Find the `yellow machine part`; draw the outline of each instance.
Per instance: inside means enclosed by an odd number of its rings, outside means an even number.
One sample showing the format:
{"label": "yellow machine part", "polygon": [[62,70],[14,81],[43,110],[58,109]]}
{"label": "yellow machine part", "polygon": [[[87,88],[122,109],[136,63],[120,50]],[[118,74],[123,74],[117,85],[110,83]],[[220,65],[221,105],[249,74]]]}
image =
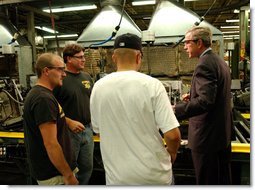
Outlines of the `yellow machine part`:
{"label": "yellow machine part", "polygon": [[[232,142],[232,152],[245,153],[250,153],[250,144],[242,143],[240,143]],[[22,132],[6,132],[0,131],[0,138],[12,138],[23,139],[24,137],[24,133]],[[100,137],[98,136],[94,136],[94,142],[100,142]]]}

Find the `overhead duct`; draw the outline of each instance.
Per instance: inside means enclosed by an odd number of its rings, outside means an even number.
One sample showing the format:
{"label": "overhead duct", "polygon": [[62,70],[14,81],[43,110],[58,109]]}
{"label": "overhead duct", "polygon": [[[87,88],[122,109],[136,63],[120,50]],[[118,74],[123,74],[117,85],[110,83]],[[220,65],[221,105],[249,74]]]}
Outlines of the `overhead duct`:
{"label": "overhead duct", "polygon": [[[120,2],[115,0],[116,1],[104,1],[101,6],[104,6],[100,12],[95,16],[84,30],[78,39],[77,42],[81,44],[85,47],[88,47],[92,45],[90,44],[96,44],[104,41],[110,37],[118,24],[120,22],[121,16],[122,11],[120,7],[120,6],[116,4]],[[118,31],[115,37],[107,42],[99,46],[113,46],[114,40],[116,37],[125,33],[132,33],[137,35],[141,38],[141,31],[131,18],[126,12],[127,11],[123,10],[123,15],[119,30]]]}
{"label": "overhead duct", "polygon": [[[188,9],[187,9],[180,4],[175,1],[162,0],[158,3],[148,28],[149,31],[155,31],[155,40],[154,44],[177,42],[183,37],[188,29],[195,25],[195,23],[199,23],[201,18],[195,13]],[[213,36],[213,40],[223,40],[223,35],[221,31],[204,20],[200,24],[199,26],[205,26],[210,28],[212,32]]]}

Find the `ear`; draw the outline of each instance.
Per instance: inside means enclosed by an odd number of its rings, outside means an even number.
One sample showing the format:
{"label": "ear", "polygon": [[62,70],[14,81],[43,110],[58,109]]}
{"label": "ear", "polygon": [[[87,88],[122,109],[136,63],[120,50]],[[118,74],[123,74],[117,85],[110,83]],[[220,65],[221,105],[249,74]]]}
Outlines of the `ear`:
{"label": "ear", "polygon": [[42,74],[48,75],[49,73],[49,68],[45,67],[42,71]]}
{"label": "ear", "polygon": [[67,63],[70,62],[71,56],[67,56],[66,59]]}
{"label": "ear", "polygon": [[202,39],[199,39],[197,42],[198,48],[201,48],[203,46],[203,42]]}
{"label": "ear", "polygon": [[138,65],[141,63],[142,59],[141,55],[142,57],[141,53],[138,53],[136,56],[136,64]]}
{"label": "ear", "polygon": [[136,56],[136,71],[140,71],[142,63],[142,57],[141,56],[143,55],[139,54]]}
{"label": "ear", "polygon": [[112,59],[112,60],[116,65],[116,56],[113,52]]}

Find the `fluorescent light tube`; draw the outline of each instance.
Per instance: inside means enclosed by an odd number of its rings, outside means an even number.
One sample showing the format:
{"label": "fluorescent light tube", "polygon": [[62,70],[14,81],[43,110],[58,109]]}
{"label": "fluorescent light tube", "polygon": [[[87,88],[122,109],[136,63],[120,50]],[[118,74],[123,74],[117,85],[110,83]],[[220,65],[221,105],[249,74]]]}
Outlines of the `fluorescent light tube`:
{"label": "fluorescent light tube", "polygon": [[[241,20],[237,19],[230,19],[228,20],[227,18],[226,22],[239,22]],[[247,20],[250,22],[250,19]]]}
{"label": "fluorescent light tube", "polygon": [[[52,13],[67,12],[74,11],[89,10],[93,9],[97,9],[97,6],[94,4],[92,5],[77,6],[75,7],[64,7],[54,8],[50,9],[52,10]],[[42,11],[50,13],[50,10],[49,9],[45,9]]]}
{"label": "fluorescent light tube", "polygon": [[145,1],[146,0],[142,1],[133,1],[132,4],[134,6],[148,5],[153,5],[157,2],[154,0],[149,0]]}
{"label": "fluorescent light tube", "polygon": [[232,37],[234,38],[228,37],[224,37],[225,40],[234,40],[232,39],[236,40],[234,39],[239,39],[239,37]]}
{"label": "fluorescent light tube", "polygon": [[[219,28],[226,29],[239,29],[239,26],[222,26]],[[250,27],[249,25],[248,27]]]}
{"label": "fluorescent light tube", "polygon": [[[63,38],[74,37],[78,37],[78,34],[67,34],[65,35],[57,35],[57,38]],[[52,39],[56,37],[54,36],[44,36],[43,38],[48,39]]]}
{"label": "fluorescent light tube", "polygon": [[[43,26],[44,27],[36,26],[34,27],[40,30],[46,31],[47,32],[55,34],[53,33],[55,33],[54,30]],[[57,30],[56,33],[59,33]]]}
{"label": "fluorescent light tube", "polygon": [[226,34],[235,33],[239,33],[239,31],[224,31],[221,33]]}
{"label": "fluorescent light tube", "polygon": [[144,20],[149,20],[153,17],[148,16],[150,17],[143,17]]}
{"label": "fluorescent light tube", "polygon": [[219,28],[225,29],[229,29],[233,28],[238,29],[240,27],[238,26],[222,26]]}
{"label": "fluorescent light tube", "polygon": [[226,22],[239,22],[239,19],[229,19],[231,20],[226,20]]}
{"label": "fluorescent light tube", "polygon": [[239,35],[223,35],[223,37],[239,37]]}

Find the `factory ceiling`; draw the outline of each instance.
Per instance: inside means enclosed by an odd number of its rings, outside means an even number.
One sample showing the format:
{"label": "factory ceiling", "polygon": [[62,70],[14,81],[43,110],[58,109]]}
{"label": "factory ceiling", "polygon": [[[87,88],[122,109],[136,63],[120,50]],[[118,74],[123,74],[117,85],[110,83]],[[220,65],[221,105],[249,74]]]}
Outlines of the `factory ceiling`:
{"label": "factory ceiling", "polygon": [[[0,1],[0,16],[3,16],[10,20],[18,30],[26,29],[28,21],[28,16],[32,11],[34,14],[34,25],[36,26],[52,28],[55,27],[55,30],[59,32],[58,34],[78,34],[75,40],[81,35],[83,31],[94,17],[103,9],[105,1],[109,3],[119,1],[121,7],[124,1],[125,3],[124,9],[141,31],[148,29],[151,18],[157,6],[157,3],[162,0],[156,0],[156,4],[151,5],[137,6],[132,5],[133,0],[74,0],[70,1],[62,0],[17,0],[7,1]],[[221,31],[232,30],[230,29],[222,29],[221,26],[234,25],[238,26],[239,22],[233,23],[227,23],[226,19],[239,19],[239,14],[234,13],[235,8],[239,11],[240,7],[251,5],[249,0],[192,0],[169,0],[179,3],[186,8],[189,9],[201,17],[205,15],[205,20],[209,23],[217,28]],[[43,12],[42,10],[47,8],[80,6],[86,4],[94,4],[98,7],[96,9],[77,11],[54,13],[51,14]],[[36,29],[36,33],[39,35],[45,36],[49,35],[49,33]],[[178,15],[176,15],[176,19],[178,19]],[[179,23],[182,23],[181,18]],[[211,10],[207,10],[211,7]]]}

